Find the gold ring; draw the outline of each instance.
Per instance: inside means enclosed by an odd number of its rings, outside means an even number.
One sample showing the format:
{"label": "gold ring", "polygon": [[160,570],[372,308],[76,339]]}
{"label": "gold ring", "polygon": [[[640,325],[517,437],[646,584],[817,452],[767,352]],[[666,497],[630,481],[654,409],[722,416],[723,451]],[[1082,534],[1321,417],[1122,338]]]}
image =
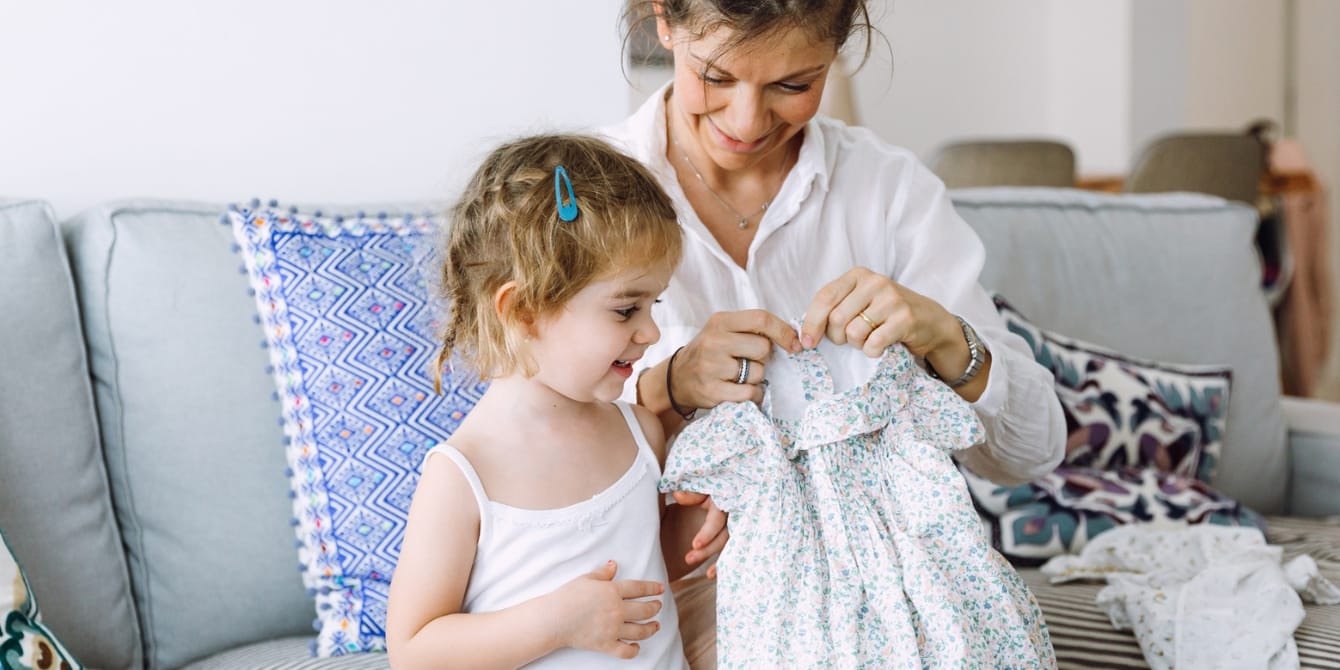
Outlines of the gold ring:
{"label": "gold ring", "polygon": [[858,316],[867,324],[872,332],[878,328],[879,324],[875,323],[872,319],[867,316],[863,310],[858,312]]}

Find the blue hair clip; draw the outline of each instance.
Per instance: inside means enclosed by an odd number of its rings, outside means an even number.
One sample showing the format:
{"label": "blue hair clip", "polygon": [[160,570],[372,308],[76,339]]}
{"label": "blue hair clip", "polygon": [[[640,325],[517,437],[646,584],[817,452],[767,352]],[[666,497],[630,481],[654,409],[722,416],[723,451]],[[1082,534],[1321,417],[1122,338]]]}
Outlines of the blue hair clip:
{"label": "blue hair clip", "polygon": [[[563,165],[557,165],[554,171],[555,197],[560,220],[567,222],[575,221],[578,216],[579,212],[572,183]],[[568,200],[566,206],[563,200],[562,187],[566,187]]]}

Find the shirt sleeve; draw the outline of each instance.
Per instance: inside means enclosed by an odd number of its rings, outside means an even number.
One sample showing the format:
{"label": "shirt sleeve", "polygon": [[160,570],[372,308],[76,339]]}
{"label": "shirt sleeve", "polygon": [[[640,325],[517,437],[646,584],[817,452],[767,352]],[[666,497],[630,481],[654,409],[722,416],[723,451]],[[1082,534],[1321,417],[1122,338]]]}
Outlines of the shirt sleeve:
{"label": "shirt sleeve", "polygon": [[947,310],[964,318],[976,331],[993,358],[986,389],[973,406],[986,432],[986,442],[954,455],[975,472],[998,483],[1012,485],[1037,479],[1058,466],[1064,454],[1066,433],[1063,413],[1055,393],[1052,374],[1035,362],[1024,340],[1008,330],[978,278],[985,262],[985,248],[971,227],[955,212],[942,182],[915,160],[900,177],[890,208],[890,225],[895,262],[892,279],[941,303]]}

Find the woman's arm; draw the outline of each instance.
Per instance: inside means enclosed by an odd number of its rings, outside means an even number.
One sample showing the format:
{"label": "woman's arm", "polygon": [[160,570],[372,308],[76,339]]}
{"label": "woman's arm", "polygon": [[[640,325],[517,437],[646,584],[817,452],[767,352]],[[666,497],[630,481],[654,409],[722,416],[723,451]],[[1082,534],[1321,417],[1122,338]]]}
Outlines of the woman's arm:
{"label": "woman's arm", "polygon": [[577,647],[631,659],[638,653],[638,645],[621,641],[646,639],[660,627],[655,623],[632,623],[655,616],[662,604],[658,601],[633,600],[662,593],[665,586],[655,582],[612,579],[618,567],[611,562],[547,594],[496,612],[461,613],[478,539],[478,506],[463,475],[447,458],[428,458],[410,509],[405,538],[390,593],[386,628],[389,658],[395,670],[422,668],[517,668],[560,648]]}
{"label": "woman's arm", "polygon": [[[1009,332],[979,279],[986,260],[985,248],[975,232],[954,209],[942,182],[919,162],[904,174],[902,209],[891,214],[900,220],[893,230],[892,248],[903,250],[892,273],[894,280],[938,302],[946,312],[963,318],[972,327],[990,353],[990,364],[977,375],[981,390],[969,385],[956,390],[971,402],[988,436],[984,444],[954,454],[958,459],[983,476],[1005,485],[1031,481],[1053,470],[1064,456],[1066,435],[1064,415],[1056,396],[1052,374],[1033,360],[1032,351],[1019,336]],[[957,350],[941,358],[938,352],[928,357],[944,379],[954,379],[966,361],[966,341],[956,318],[944,324],[945,331],[955,333],[949,341]]]}

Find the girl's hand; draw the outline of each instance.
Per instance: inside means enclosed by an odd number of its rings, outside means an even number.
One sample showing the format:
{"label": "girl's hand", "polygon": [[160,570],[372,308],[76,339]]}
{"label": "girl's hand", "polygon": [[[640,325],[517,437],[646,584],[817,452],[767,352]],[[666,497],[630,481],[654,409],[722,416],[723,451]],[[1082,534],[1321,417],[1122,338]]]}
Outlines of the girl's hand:
{"label": "girl's hand", "polygon": [[[677,504],[684,506],[698,506],[703,508],[707,513],[702,525],[692,541],[692,549],[685,557],[685,563],[691,566],[700,563],[721,551],[729,538],[729,532],[727,528],[727,514],[716,507],[710,496],[699,493],[676,490],[673,494]],[[714,579],[716,575],[716,565],[708,567],[707,576]]]}
{"label": "girl's hand", "polygon": [[802,344],[807,348],[815,346],[823,335],[838,344],[851,344],[872,358],[880,356],[886,348],[900,342],[915,356],[926,357],[941,349],[966,348],[961,328],[954,316],[938,303],[903,286],[883,275],[863,267],[856,267],[826,285],[816,294],[807,310],[801,333]]}
{"label": "girl's hand", "polygon": [[638,580],[613,580],[618,567],[613,560],[599,569],[572,580],[551,594],[560,609],[555,618],[557,636],[562,646],[590,650],[625,659],[635,658],[641,647],[635,642],[649,638],[661,628],[659,622],[638,623],[656,615],[663,608],[660,600],[637,600],[663,594],[666,586],[658,582]]}
{"label": "girl's hand", "polygon": [[[760,383],[764,378],[764,366],[770,357],[774,344],[794,354],[801,350],[800,341],[793,328],[780,318],[764,310],[746,310],[733,312],[719,312],[711,316],[696,337],[683,347],[673,361],[674,369],[668,371],[673,381],[672,395],[681,408],[711,408],[723,402],[761,401],[764,393]],[[739,373],[744,366],[742,359],[747,361],[747,374],[743,382],[739,382]]]}

